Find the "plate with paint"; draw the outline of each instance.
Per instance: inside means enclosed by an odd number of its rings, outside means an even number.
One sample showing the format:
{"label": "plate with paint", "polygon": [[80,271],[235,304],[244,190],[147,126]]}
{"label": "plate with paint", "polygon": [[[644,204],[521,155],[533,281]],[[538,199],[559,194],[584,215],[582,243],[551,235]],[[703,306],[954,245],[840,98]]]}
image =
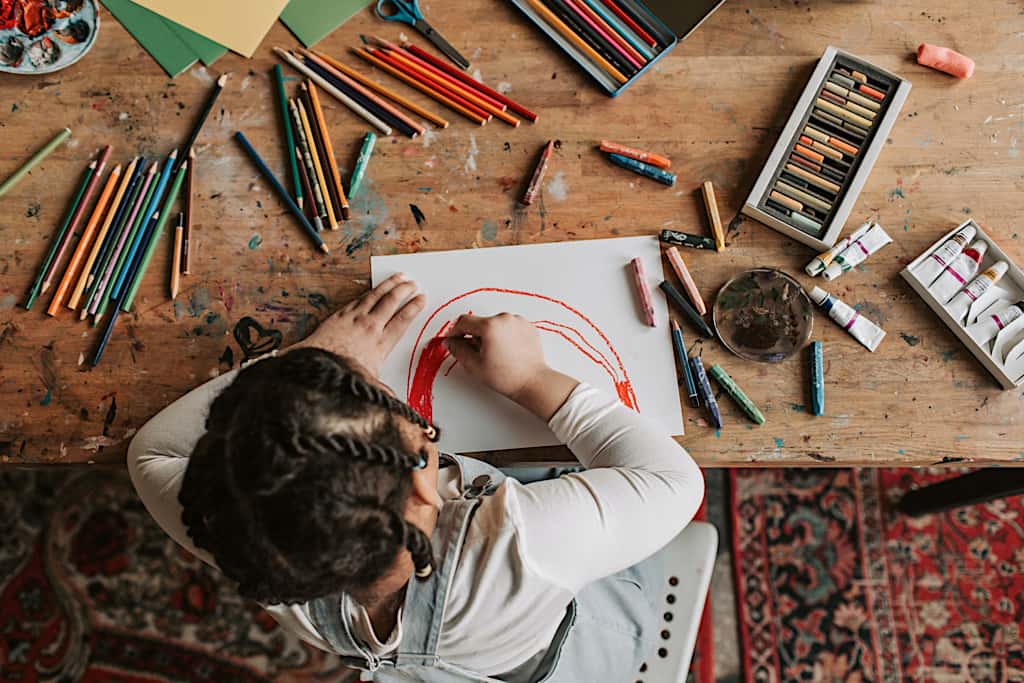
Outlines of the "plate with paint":
{"label": "plate with paint", "polygon": [[77,62],[89,51],[95,42],[99,27],[99,15],[96,0],[0,0],[0,71],[17,74],[44,74],[57,71]]}
{"label": "plate with paint", "polygon": [[770,268],[756,268],[739,274],[721,288],[713,308],[713,320],[719,337],[728,350],[745,359],[763,362],[779,362],[790,357],[806,345],[810,338],[813,326],[813,306],[802,286],[795,279],[783,272]]}

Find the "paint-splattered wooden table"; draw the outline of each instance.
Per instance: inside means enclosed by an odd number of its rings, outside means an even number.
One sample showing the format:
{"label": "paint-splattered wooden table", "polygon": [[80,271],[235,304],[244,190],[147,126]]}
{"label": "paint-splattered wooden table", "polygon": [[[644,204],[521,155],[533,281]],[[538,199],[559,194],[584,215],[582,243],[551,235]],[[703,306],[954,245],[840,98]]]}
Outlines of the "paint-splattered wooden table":
{"label": "paint-splattered wooden table", "polygon": [[[231,332],[246,315],[293,341],[312,329],[320,318],[367,287],[371,254],[650,234],[664,228],[706,231],[698,187],[702,179],[713,179],[726,222],[735,214],[825,45],[839,46],[909,78],[915,86],[851,219],[877,217],[897,241],[831,289],[890,331],[879,351],[871,355],[826,318],[818,317],[814,336],[826,342],[827,415],[809,416],[806,373],[801,357],[773,366],[740,361],[714,343],[703,344],[704,361],[721,361],[766,414],[767,424],[756,428],[725,398],[726,427],[718,434],[687,408],[685,444],[702,465],[922,465],[953,462],[1008,463],[1024,460],[1024,390],[1003,391],[897,275],[900,268],[967,215],[983,223],[1017,262],[1024,262],[1020,198],[1024,183],[1024,94],[1024,17],[1016,3],[937,2],[925,12],[914,2],[779,3],[767,0],[729,3],[625,95],[609,100],[509,4],[468,0],[455,13],[433,6],[432,18],[490,82],[542,113],[539,123],[514,129],[495,121],[481,129],[461,120],[415,140],[392,138],[379,145],[364,191],[345,230],[329,235],[330,257],[317,256],[229,136],[239,127],[282,168],[270,80],[271,46],[295,44],[284,28],[276,25],[252,61],[229,56],[208,71],[198,66],[172,82],[106,12],[98,45],[85,60],[61,73],[33,78],[0,76],[0,178],[63,124],[73,127],[75,137],[0,201],[0,456],[8,463],[121,463],[129,436],[155,412],[194,386],[238,364],[242,354]],[[103,143],[112,143],[117,159],[166,153],[181,143],[217,71],[234,74],[199,142],[196,266],[176,304],[167,300],[168,259],[157,259],[139,294],[135,313],[122,320],[101,367],[91,371],[82,359],[96,344],[97,332],[65,315],[54,320],[18,307],[85,163]],[[732,222],[725,253],[686,253],[706,299],[742,268],[777,266],[799,277],[812,251],[748,219]],[[626,174],[604,162],[594,146],[605,137],[670,154],[681,182],[672,190]],[[951,46],[977,59],[977,74],[964,83],[917,66],[910,55],[921,40]],[[527,211],[516,204],[542,143],[560,140],[540,200]],[[333,104],[327,113],[342,166],[350,166],[365,126]],[[325,40],[320,47],[339,56],[366,31],[397,38],[367,11]],[[528,456],[546,460],[563,454],[542,452]]]}

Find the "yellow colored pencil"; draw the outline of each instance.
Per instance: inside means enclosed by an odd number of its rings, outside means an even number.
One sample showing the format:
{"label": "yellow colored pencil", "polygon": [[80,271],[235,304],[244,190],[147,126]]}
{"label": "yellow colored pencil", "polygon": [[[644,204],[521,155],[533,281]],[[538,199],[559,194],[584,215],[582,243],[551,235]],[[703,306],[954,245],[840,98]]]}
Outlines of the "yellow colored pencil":
{"label": "yellow colored pencil", "polygon": [[[339,226],[333,208],[333,202],[331,201],[326,179],[318,154],[312,153],[314,169],[316,176],[316,180],[319,184],[323,195],[329,223],[331,230],[337,230]],[[315,150],[313,133],[310,125],[309,118],[301,98],[297,98],[296,103],[307,139],[311,142],[311,148]]]}
{"label": "yellow colored pencil", "polygon": [[621,84],[625,84],[628,79],[581,38],[560,19],[547,7],[538,0],[526,0],[535,11],[551,26],[571,42],[591,60]]}
{"label": "yellow colored pencil", "polygon": [[309,83],[309,95],[313,110],[313,116],[319,129],[325,150],[327,166],[336,188],[341,207],[342,216],[346,221],[350,216],[350,209],[336,161],[332,143],[327,129],[326,122],[315,85]]}
{"label": "yellow colored pencil", "polygon": [[175,229],[173,245],[171,273],[170,274],[170,296],[172,300],[176,299],[180,288],[181,275],[182,255],[184,236],[184,218],[183,214],[179,214],[179,222]]}

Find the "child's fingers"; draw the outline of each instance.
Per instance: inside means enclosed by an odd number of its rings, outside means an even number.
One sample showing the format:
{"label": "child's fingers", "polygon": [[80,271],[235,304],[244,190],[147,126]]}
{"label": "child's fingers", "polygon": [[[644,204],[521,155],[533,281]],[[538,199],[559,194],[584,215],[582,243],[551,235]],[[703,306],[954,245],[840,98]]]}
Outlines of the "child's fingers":
{"label": "child's fingers", "polygon": [[412,322],[422,311],[426,304],[426,295],[418,294],[404,303],[392,316],[383,328],[383,341],[391,349],[404,334]]}
{"label": "child's fingers", "polygon": [[368,313],[373,309],[380,299],[402,283],[407,282],[406,276],[402,273],[397,273],[387,278],[356,302],[352,310]]}
{"label": "child's fingers", "polygon": [[470,314],[464,314],[457,319],[449,332],[449,336],[455,336],[470,335],[476,337],[483,337],[489,328],[491,319]]}
{"label": "child's fingers", "polygon": [[388,323],[391,319],[410,299],[416,292],[417,288],[416,284],[410,281],[405,281],[392,288],[385,294],[380,297],[369,312],[370,316],[377,320],[382,327]]}
{"label": "child's fingers", "polygon": [[471,373],[476,371],[479,366],[479,346],[474,340],[448,336],[443,342],[448,350],[463,367]]}

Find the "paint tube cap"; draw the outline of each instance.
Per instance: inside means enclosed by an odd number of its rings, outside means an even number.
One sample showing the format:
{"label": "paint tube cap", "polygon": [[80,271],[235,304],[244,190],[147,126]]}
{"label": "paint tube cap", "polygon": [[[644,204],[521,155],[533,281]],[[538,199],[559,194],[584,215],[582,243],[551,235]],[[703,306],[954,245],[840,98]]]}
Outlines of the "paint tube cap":
{"label": "paint tube cap", "polygon": [[[963,253],[977,262],[980,263],[988,248],[988,243],[983,240],[975,240]],[[977,259],[974,259],[974,255],[976,255]]]}
{"label": "paint tube cap", "polygon": [[965,244],[969,242],[975,237],[977,231],[974,225],[967,225],[962,229],[955,234],[954,237],[961,237],[964,241]]}
{"label": "paint tube cap", "polygon": [[1004,261],[999,261],[986,270],[990,272],[996,282],[1008,271],[1008,264]]}
{"label": "paint tube cap", "polygon": [[818,287],[814,287],[809,294],[810,297],[816,304],[820,304],[827,299],[828,293],[824,290]]}

